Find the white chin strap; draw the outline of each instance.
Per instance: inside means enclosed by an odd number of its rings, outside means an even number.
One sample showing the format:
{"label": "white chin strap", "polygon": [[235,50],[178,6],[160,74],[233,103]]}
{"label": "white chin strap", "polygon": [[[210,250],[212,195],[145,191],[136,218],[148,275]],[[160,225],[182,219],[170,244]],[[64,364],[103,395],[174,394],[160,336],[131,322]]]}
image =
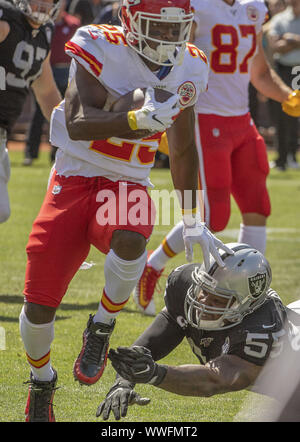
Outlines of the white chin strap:
{"label": "white chin strap", "polygon": [[155,49],[150,48],[150,46],[146,45],[142,52],[149,59],[153,60],[153,62],[164,63],[168,60],[173,64],[176,64],[176,58],[174,55],[176,50],[176,46],[171,44],[159,44],[157,48]]}

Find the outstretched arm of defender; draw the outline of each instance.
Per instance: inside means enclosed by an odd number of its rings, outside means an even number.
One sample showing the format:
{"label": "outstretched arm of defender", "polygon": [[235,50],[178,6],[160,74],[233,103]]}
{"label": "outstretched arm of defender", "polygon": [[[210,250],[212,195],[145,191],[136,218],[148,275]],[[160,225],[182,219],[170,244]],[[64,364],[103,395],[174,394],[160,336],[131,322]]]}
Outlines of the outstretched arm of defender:
{"label": "outstretched arm of defender", "polygon": [[120,347],[116,350],[110,349],[109,358],[118,374],[129,381],[135,383],[147,383],[158,387],[164,390],[184,396],[207,397],[228,392],[241,390],[250,386],[256,379],[262,367],[257,366],[234,355],[223,355],[211,361],[204,366],[194,365],[171,366],[158,364],[152,359],[151,353],[147,348],[139,346],[134,346],[130,348]]}

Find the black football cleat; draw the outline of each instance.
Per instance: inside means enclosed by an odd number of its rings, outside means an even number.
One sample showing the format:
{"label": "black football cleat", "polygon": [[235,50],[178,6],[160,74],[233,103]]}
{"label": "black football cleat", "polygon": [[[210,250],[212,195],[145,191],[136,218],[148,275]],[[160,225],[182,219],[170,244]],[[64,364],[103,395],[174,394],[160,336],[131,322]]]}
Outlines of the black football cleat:
{"label": "black football cleat", "polygon": [[97,382],[103,374],[107,361],[107,356],[109,345],[109,339],[115,325],[115,320],[110,324],[106,324],[98,322],[94,324],[92,315],[90,315],[86,328],[83,334],[83,345],[81,351],[74,364],[73,370],[74,378],[82,384],[91,385]]}
{"label": "black football cleat", "polygon": [[25,413],[25,418],[26,422],[55,422],[55,418],[53,410],[53,399],[56,389],[57,377],[57,373],[53,368],[54,374],[53,381],[39,381],[34,379],[31,372],[30,376],[30,380],[25,383],[30,383]]}

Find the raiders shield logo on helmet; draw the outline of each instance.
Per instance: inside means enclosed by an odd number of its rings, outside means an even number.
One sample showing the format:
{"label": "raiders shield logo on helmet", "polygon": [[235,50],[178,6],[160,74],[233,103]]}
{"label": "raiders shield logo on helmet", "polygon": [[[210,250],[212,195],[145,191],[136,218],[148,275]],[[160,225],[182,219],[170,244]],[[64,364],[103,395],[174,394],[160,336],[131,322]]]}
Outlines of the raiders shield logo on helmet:
{"label": "raiders shield logo on helmet", "polygon": [[248,278],[248,281],[249,291],[252,297],[255,298],[259,297],[265,290],[266,286],[267,279],[266,277],[266,273],[257,273],[256,275]]}

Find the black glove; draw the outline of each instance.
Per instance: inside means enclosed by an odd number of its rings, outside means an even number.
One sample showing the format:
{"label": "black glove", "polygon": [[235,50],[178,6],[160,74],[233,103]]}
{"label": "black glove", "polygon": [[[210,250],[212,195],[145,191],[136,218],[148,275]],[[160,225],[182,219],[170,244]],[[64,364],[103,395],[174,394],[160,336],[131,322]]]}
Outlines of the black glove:
{"label": "black glove", "polygon": [[127,414],[128,405],[138,404],[139,405],[145,405],[149,404],[150,400],[149,398],[142,398],[138,393],[134,391],[134,385],[126,380],[119,377],[118,376],[116,381],[111,388],[106,396],[105,400],[101,402],[96,412],[96,417],[98,417],[102,414],[103,420],[107,420],[109,417],[111,411],[112,411],[116,420],[120,420],[120,417],[125,417]]}
{"label": "black glove", "polygon": [[153,359],[150,350],[141,346],[134,346],[132,347],[118,347],[117,350],[110,349],[108,356],[114,368],[120,376],[134,383],[147,383],[158,386],[163,380],[167,371],[167,367],[156,363]]}

